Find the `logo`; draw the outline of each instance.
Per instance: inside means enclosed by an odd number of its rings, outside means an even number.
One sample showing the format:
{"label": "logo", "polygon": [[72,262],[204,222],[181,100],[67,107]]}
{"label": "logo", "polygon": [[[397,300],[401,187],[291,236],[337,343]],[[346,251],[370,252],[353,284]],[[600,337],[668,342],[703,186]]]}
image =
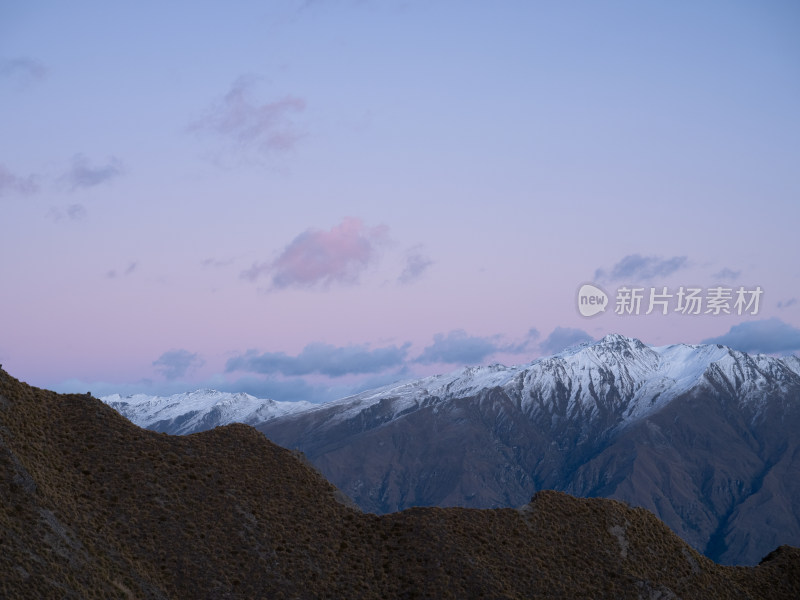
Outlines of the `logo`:
{"label": "logo", "polygon": [[[635,287],[621,286],[616,291],[614,313],[619,316],[634,315],[649,315],[653,313],[664,315],[677,313],[683,315],[740,315],[744,314],[757,315],[760,309],[760,298],[765,291],[759,285],[751,289],[741,286],[737,289],[720,286],[705,289],[691,286],[679,286],[677,290],[666,287]],[[608,295],[600,287],[587,283],[580,287],[577,298],[580,315],[590,317],[606,311],[609,301]]]}
{"label": "logo", "polygon": [[605,311],[608,301],[608,295],[601,289],[592,284],[583,284],[578,291],[578,309],[581,315],[585,317],[589,317]]}

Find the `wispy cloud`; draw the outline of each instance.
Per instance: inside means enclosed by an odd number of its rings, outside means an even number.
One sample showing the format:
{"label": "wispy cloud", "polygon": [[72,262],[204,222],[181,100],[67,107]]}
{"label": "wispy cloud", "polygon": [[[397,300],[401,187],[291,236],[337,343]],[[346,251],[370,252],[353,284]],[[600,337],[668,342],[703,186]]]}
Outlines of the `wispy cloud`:
{"label": "wispy cloud", "polygon": [[419,247],[411,248],[406,258],[405,266],[397,281],[402,284],[409,284],[419,279],[423,274],[433,263],[431,259],[422,253]]}
{"label": "wispy cloud", "polygon": [[712,275],[715,279],[725,281],[735,281],[741,274],[741,270],[736,271],[726,267]]}
{"label": "wispy cloud", "polygon": [[360,219],[348,218],[328,231],[310,229],[297,236],[274,261],[255,264],[240,275],[244,278],[253,281],[265,276],[270,278],[272,289],[322,287],[332,284],[355,284],[360,275],[376,257],[379,246],[387,240],[388,230],[387,226],[366,227]]}
{"label": "wispy cloud", "polygon": [[19,87],[25,87],[43,80],[47,74],[47,68],[40,61],[27,57],[19,57],[11,59],[0,59],[0,80],[10,81],[15,85]]}
{"label": "wispy cloud", "polygon": [[30,175],[26,177],[19,176],[7,169],[4,165],[0,164],[0,196],[7,194],[14,193],[22,195],[28,195],[37,192],[39,188],[34,176]]}
{"label": "wispy cloud", "polygon": [[585,342],[593,341],[593,337],[583,330],[575,328],[569,328],[557,326],[540,344],[540,348],[543,354],[554,354],[571,346]]}
{"label": "wispy cloud", "polygon": [[777,302],[777,307],[783,309],[783,308],[787,308],[794,305],[798,303],[798,299],[796,297],[792,297],[787,300]]}
{"label": "wispy cloud", "polygon": [[261,153],[290,150],[302,136],[292,120],[292,116],[305,110],[306,104],[302,98],[289,95],[270,102],[260,103],[252,98],[255,86],[255,79],[251,77],[239,77],[222,100],[208,111],[203,117],[190,125],[190,130],[201,132],[210,132],[231,140],[241,149],[249,149]]}
{"label": "wispy cloud", "polygon": [[78,154],[73,157],[71,166],[69,170],[62,178],[73,191],[78,189],[93,187],[110,181],[120,176],[123,172],[123,166],[121,161],[114,157],[109,158],[104,164],[95,165],[91,165],[89,161],[84,155]]}
{"label": "wispy cloud", "polygon": [[502,350],[514,354],[527,354],[533,351],[537,346],[536,342],[540,337],[540,332],[535,328],[530,328],[524,338],[520,341],[511,344]]}
{"label": "wispy cloud", "polygon": [[231,258],[225,259],[213,258],[209,257],[201,261],[201,265],[205,268],[219,268],[232,265],[235,260]]}
{"label": "wispy cloud", "polygon": [[355,374],[377,373],[400,366],[404,363],[410,344],[396,345],[372,349],[364,345],[357,345],[338,347],[322,343],[308,344],[296,357],[282,352],[267,352],[259,354],[256,350],[251,350],[242,355],[229,359],[226,365],[226,372],[241,371],[264,374],[280,374],[286,376],[298,376],[314,374],[320,374],[333,377]]}
{"label": "wispy cloud", "polygon": [[124,270],[118,271],[115,269],[110,270],[106,272],[105,277],[107,279],[114,279],[120,276],[127,276],[131,275],[135,272],[138,267],[138,262],[130,262]]}
{"label": "wispy cloud", "polygon": [[721,344],[745,352],[753,352],[770,354],[788,352],[800,350],[800,329],[774,317],[769,319],[747,321],[734,326],[726,333],[720,336],[704,339],[701,343],[708,344]]}
{"label": "wispy cloud", "polygon": [[192,353],[184,349],[178,349],[165,352],[156,360],[151,364],[168,380],[173,380],[184,376],[191,370],[201,367],[205,362],[197,353]]}
{"label": "wispy cloud", "polygon": [[641,281],[648,280],[658,277],[665,277],[672,274],[681,269],[688,267],[688,260],[686,256],[676,256],[669,258],[654,256],[643,256],[639,254],[632,254],[624,257],[612,267],[610,271],[600,268],[595,271],[595,279],[599,281],[618,281],[622,280],[633,281]]}
{"label": "wispy cloud", "polygon": [[62,207],[52,207],[48,212],[48,217],[52,219],[55,222],[61,222],[66,220],[75,221],[85,218],[87,214],[86,208],[81,204],[72,204]]}

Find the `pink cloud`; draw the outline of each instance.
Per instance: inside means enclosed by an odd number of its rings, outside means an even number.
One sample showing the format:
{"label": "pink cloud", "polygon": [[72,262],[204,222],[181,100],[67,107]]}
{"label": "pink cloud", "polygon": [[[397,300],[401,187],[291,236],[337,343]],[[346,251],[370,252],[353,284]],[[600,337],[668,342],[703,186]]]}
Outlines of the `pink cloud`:
{"label": "pink cloud", "polygon": [[349,284],[356,283],[362,271],[375,259],[379,246],[386,241],[389,228],[385,226],[367,228],[359,218],[346,218],[338,225],[327,231],[309,229],[299,235],[285,248],[277,259],[271,262],[256,264],[242,273],[242,277],[254,281],[264,275],[270,276],[272,287],[276,289],[319,286],[326,287],[332,283]]}

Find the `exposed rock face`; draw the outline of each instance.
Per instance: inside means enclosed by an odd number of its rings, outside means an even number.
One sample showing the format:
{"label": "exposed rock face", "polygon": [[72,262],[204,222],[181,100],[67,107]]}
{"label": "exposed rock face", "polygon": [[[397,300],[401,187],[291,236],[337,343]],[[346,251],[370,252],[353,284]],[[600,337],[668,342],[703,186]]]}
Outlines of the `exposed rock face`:
{"label": "exposed rock face", "polygon": [[540,492],[523,508],[489,510],[418,508],[382,516],[361,513],[340,503],[337,490],[295,454],[276,446],[248,425],[231,425],[188,436],[170,436],[140,429],[94,398],[84,395],[61,395],[30,387],[0,372],[0,598],[463,598],[600,597],[627,598],[679,597],[788,599],[800,596],[800,550],[781,546],[755,568],[722,567],[697,553],[645,509],[631,509],[619,501],[578,499],[560,492]]}

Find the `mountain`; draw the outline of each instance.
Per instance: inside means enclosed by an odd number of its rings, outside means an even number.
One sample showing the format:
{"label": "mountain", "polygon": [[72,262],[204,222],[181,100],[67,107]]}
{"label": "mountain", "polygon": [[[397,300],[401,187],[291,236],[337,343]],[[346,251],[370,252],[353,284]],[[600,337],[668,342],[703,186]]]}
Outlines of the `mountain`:
{"label": "mountain", "polygon": [[386,513],[414,506],[514,507],[524,503],[538,490],[556,489],[580,496],[614,498],[652,511],[692,546],[722,564],[754,564],[770,549],[781,543],[800,544],[800,360],[745,354],[720,345],[673,345],[653,348],[616,334],[522,366],[471,367],[454,373],[380,388],[256,425],[274,442],[303,451],[321,472],[366,511]]}
{"label": "mountain", "polygon": [[234,424],[187,436],[172,436],[141,429],[90,395],[62,395],[29,386],[0,371],[0,598],[58,598],[233,599],[244,598],[504,598],[606,597],[621,598],[797,598],[800,594],[800,549],[783,546],[770,553],[759,566],[750,568],[723,567],[698,554],[647,511],[610,500],[577,498],[558,492],[540,492],[519,509],[418,508],[382,516],[362,513],[346,504],[337,490],[295,453],[276,446],[250,426]]}
{"label": "mountain", "polygon": [[281,402],[268,399],[259,399],[245,393],[229,393],[206,389],[164,397],[139,394],[122,397],[118,394],[106,396],[100,399],[137,425],[155,431],[173,434],[187,434],[208,430],[218,426],[234,423],[254,424],[265,422],[277,417],[314,407],[310,402]]}

